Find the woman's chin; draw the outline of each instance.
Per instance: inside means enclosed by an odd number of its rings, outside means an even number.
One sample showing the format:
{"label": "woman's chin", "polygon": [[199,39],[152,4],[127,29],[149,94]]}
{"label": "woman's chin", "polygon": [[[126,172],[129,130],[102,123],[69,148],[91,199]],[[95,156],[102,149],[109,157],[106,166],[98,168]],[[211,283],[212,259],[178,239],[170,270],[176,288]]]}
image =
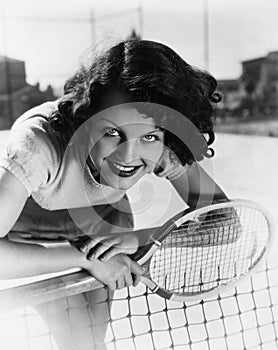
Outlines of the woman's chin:
{"label": "woman's chin", "polygon": [[134,175],[136,176],[125,177],[121,177],[113,174],[113,176],[110,176],[104,179],[104,184],[113,188],[120,190],[127,190],[134,186],[142,176],[143,175],[139,176],[139,174]]}

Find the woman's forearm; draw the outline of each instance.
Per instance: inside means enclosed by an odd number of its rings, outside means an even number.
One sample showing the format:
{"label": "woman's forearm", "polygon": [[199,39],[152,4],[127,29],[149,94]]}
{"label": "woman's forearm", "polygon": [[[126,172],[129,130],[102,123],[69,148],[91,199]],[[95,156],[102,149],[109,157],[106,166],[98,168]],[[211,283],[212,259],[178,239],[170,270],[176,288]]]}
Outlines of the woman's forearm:
{"label": "woman's forearm", "polygon": [[40,245],[12,242],[5,238],[1,238],[0,241],[0,255],[1,259],[0,270],[0,279],[10,279],[28,277],[49,273],[59,272],[65,270],[73,268],[83,268],[86,258],[84,255],[75,248],[70,246],[66,246],[54,248],[46,248]]}
{"label": "woman's forearm", "polygon": [[227,198],[226,194],[223,191],[217,184],[198,163],[195,163],[190,166],[188,170],[184,172],[181,176],[171,181],[172,184],[180,196],[189,206],[194,208],[212,204],[214,202],[220,200],[226,200]]}

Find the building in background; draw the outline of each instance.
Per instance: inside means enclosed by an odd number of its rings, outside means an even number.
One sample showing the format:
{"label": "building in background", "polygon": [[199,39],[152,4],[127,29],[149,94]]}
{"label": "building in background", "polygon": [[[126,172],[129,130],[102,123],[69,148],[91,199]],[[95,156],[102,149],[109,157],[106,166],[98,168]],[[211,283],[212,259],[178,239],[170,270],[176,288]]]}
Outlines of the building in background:
{"label": "building in background", "polygon": [[278,51],[270,52],[267,56],[244,61],[242,63],[242,73],[238,80],[220,80],[218,83],[219,89],[223,96],[223,99],[220,105],[220,116],[229,115],[233,115],[247,117],[264,117],[270,115],[277,115],[278,111]]}
{"label": "building in background", "polygon": [[39,84],[31,85],[26,82],[26,77],[25,62],[20,60],[4,56],[0,56],[0,129],[8,129],[12,124],[22,113],[35,106],[46,101],[55,100],[56,97],[51,86],[48,86],[46,90],[42,91],[40,88]]}
{"label": "building in background", "polygon": [[220,91],[222,96],[222,100],[219,104],[219,110],[221,111],[221,115],[223,116],[228,115],[233,111],[239,108],[240,107],[244,96],[244,92],[241,87],[239,79],[230,79],[228,80],[218,80],[218,88]]}
{"label": "building in background", "polygon": [[278,112],[278,50],[270,53],[265,57],[258,58],[242,62],[242,70],[241,83],[245,91],[245,100],[243,101],[254,114],[272,114]]}

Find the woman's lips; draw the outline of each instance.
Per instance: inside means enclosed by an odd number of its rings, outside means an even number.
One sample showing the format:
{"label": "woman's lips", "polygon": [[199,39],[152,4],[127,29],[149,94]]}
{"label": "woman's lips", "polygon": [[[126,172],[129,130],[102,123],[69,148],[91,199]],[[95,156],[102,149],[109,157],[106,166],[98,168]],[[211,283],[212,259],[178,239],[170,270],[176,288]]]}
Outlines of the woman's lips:
{"label": "woman's lips", "polygon": [[136,166],[125,166],[121,164],[114,162],[108,159],[106,159],[108,164],[110,168],[114,174],[120,177],[129,177],[135,175],[142,165]]}

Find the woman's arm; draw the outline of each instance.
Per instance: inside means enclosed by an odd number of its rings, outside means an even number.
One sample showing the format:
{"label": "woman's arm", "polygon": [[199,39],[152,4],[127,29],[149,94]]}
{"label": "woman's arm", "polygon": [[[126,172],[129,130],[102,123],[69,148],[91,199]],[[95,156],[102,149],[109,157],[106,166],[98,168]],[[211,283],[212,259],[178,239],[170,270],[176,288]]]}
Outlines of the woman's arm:
{"label": "woman's arm", "polygon": [[179,194],[183,200],[187,203],[189,207],[200,207],[211,204],[216,201],[221,200],[226,200],[227,197],[223,191],[216,183],[199,164],[195,162],[177,178],[170,180],[172,184]]}
{"label": "woman's arm", "polygon": [[[138,283],[142,272],[141,267],[126,256],[118,256],[108,262],[92,261],[88,261],[85,255],[80,252],[74,247],[70,246],[66,247],[48,248],[39,245],[33,244],[16,243],[8,240],[6,236],[13,226],[18,218],[22,210],[27,199],[27,193],[23,185],[8,171],[0,167],[0,248],[0,279],[9,279],[27,277],[48,273],[59,272],[67,269],[79,267],[85,269],[91,274],[112,289]],[[136,275],[135,279],[132,275]]]}
{"label": "woman's arm", "polygon": [[0,275],[0,279],[10,279],[27,277],[50,273],[58,272],[73,268],[83,268],[84,260],[81,253],[72,247],[46,248],[40,245],[12,242],[5,238],[1,238],[0,243],[0,254],[1,258]]}
{"label": "woman's arm", "polygon": [[47,273],[56,272],[75,267],[81,267],[82,260],[82,255],[77,250],[70,247],[65,247],[57,249],[47,249],[42,246],[34,244],[15,243],[8,240],[6,236],[13,226],[18,218],[24,206],[27,199],[27,193],[23,185],[8,171],[0,167],[0,238],[0,278],[7,279],[32,276]]}
{"label": "woman's arm", "polygon": [[[224,192],[206,172],[199,164],[195,163],[189,167],[189,169],[180,176],[171,182],[181,197],[189,206],[189,207],[194,209],[209,205],[217,201],[225,201],[229,199]],[[240,235],[241,225],[238,215],[235,209],[231,208],[227,208],[225,209],[220,209],[214,212],[217,219],[213,220],[208,226],[205,219],[211,219],[211,216],[204,216],[203,221],[205,229],[200,230],[202,233],[201,244],[206,244],[203,242],[211,242],[211,244],[221,244],[232,243],[236,241]],[[222,226],[225,221],[225,228]]]}

